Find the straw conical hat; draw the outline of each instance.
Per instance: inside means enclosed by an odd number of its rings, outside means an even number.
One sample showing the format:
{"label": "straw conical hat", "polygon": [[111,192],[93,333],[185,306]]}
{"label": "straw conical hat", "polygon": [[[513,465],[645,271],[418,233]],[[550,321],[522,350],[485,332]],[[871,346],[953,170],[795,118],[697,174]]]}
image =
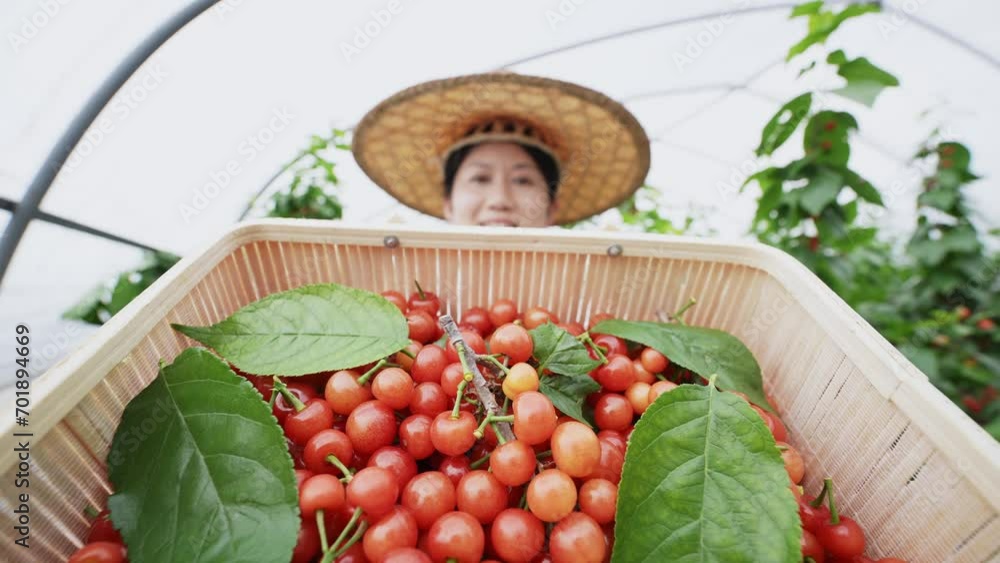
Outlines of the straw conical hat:
{"label": "straw conical hat", "polygon": [[353,153],[362,170],[378,185],[407,206],[437,217],[443,217],[444,197],[443,159],[457,147],[487,140],[511,140],[536,146],[554,156],[562,174],[556,197],[560,205],[554,221],[564,223],[585,218],[615,206],[632,194],[643,182],[650,164],[649,140],[635,117],[617,102],[600,93],[578,85],[551,79],[510,73],[486,73],[425,82],[406,89],[379,103],[364,117],[354,132]]}

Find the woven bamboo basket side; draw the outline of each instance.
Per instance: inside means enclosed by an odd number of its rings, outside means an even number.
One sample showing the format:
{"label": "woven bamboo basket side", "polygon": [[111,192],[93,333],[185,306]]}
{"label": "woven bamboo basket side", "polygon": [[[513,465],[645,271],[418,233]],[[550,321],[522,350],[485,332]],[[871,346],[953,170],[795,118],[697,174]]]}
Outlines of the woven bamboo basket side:
{"label": "woven bamboo basket side", "polygon": [[[595,313],[608,312],[626,319],[655,319],[658,312],[671,312],[693,296],[700,302],[686,316],[690,323],[729,330],[745,341],[762,365],[766,385],[807,464],[806,489],[816,491],[823,476],[835,477],[842,506],[862,523],[868,534],[871,555],[903,557],[911,561],[992,561],[998,557],[1000,525],[995,502],[971,477],[978,470],[967,460],[943,451],[913,419],[914,406],[924,405],[937,394],[924,379],[911,373],[875,374],[859,365],[867,352],[845,349],[842,335],[832,335],[792,288],[743,259],[716,251],[627,246],[635,252],[613,258],[574,238],[555,250],[549,240],[542,247],[524,243],[490,244],[491,251],[477,248],[483,241],[449,241],[433,237],[423,246],[415,241],[390,250],[371,234],[280,227],[245,231],[218,244],[128,310],[107,329],[117,335],[100,344],[101,354],[73,363],[71,372],[91,368],[94,385],[70,406],[32,450],[32,548],[29,553],[6,540],[0,550],[0,559],[14,561],[60,561],[79,547],[88,525],[81,509],[88,504],[102,507],[110,491],[105,458],[124,405],[156,376],[158,359],[171,360],[192,342],[170,329],[169,322],[204,325],[219,321],[243,305],[268,294],[309,283],[336,282],[377,291],[387,289],[408,290],[415,278],[441,296],[444,310],[460,318],[463,310],[507,296],[525,306],[544,305],[565,320],[588,321]],[[11,534],[13,468],[7,468],[1,485],[4,534]],[[148,430],[157,422],[151,415]]]}

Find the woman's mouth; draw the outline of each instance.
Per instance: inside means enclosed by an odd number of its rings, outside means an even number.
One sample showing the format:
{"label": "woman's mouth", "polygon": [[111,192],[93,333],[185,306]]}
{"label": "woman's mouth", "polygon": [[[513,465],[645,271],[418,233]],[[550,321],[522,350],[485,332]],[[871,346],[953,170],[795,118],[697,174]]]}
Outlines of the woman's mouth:
{"label": "woman's mouth", "polygon": [[517,223],[511,220],[501,219],[497,220],[493,220],[485,221],[479,223],[480,226],[490,226],[513,227],[518,227]]}

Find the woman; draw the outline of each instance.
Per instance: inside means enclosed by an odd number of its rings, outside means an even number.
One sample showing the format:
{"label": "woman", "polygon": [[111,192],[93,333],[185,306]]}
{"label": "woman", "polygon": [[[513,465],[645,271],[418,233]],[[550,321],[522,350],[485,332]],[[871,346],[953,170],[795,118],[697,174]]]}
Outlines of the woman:
{"label": "woman", "polygon": [[649,141],[637,120],[623,106],[602,94],[571,83],[510,73],[487,73],[426,82],[397,93],[370,110],[354,132],[353,151],[357,162],[372,180],[405,205],[457,225],[540,227],[567,223],[587,218],[617,205],[641,186],[649,167]]}

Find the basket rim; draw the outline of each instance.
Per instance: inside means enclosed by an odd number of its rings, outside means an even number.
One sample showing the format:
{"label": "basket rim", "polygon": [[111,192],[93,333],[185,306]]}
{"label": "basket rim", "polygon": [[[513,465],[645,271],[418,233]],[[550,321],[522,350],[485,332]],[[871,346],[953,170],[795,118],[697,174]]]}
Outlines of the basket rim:
{"label": "basket rim", "polygon": [[[37,441],[58,424],[167,314],[170,310],[220,262],[238,247],[257,241],[354,244],[382,247],[385,237],[396,236],[400,246],[469,249],[534,250],[606,255],[611,245],[620,245],[621,255],[724,262],[747,266],[762,271],[792,295],[811,317],[824,320],[828,336],[841,346],[852,348],[852,361],[885,399],[897,405],[937,449],[946,453],[958,472],[976,486],[995,510],[1000,511],[1000,445],[929,382],[928,378],[792,255],[757,242],[702,239],[695,237],[609,231],[573,231],[552,228],[516,229],[451,226],[422,227],[393,224],[361,226],[321,220],[289,219],[262,219],[238,223],[217,239],[184,258],[71,353],[34,380],[33,440]],[[17,430],[11,419],[0,425],[0,451],[13,452]],[[6,472],[16,461],[11,454],[0,457],[0,471]],[[61,389],[61,385],[72,377],[75,384]]]}

